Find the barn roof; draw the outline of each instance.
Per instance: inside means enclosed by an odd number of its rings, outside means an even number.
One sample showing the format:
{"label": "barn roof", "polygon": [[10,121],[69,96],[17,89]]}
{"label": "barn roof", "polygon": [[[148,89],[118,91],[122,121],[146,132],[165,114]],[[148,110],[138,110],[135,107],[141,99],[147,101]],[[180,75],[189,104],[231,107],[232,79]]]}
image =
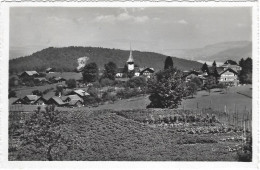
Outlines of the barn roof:
{"label": "barn roof", "polygon": [[85,96],[90,95],[88,93],[81,89],[77,89],[79,90],[74,90],[73,92],[81,96]]}
{"label": "barn roof", "polygon": [[36,101],[39,97],[40,96],[34,95],[27,95],[23,98],[27,98],[31,101]]}
{"label": "barn roof", "polygon": [[36,71],[26,71],[23,73],[29,74],[27,75],[32,76],[38,74]]}
{"label": "barn roof", "polygon": [[47,101],[50,102],[48,101],[53,100],[59,105],[64,105],[65,103],[61,100],[62,99],[56,96],[54,96],[52,97]]}
{"label": "barn roof", "polygon": [[71,106],[76,104],[77,102],[81,102],[82,104],[82,101],[80,100],[72,100],[69,102],[69,106],[70,104]]}
{"label": "barn roof", "polygon": [[21,98],[13,97],[11,98],[9,98],[9,104],[12,104],[16,102],[16,101],[20,99]]}

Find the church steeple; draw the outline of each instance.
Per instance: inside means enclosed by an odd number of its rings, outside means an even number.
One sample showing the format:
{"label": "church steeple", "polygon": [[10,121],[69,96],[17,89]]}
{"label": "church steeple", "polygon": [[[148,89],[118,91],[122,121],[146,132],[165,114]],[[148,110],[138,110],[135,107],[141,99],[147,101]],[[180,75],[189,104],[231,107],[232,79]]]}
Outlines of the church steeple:
{"label": "church steeple", "polygon": [[128,67],[128,71],[133,71],[134,69],[134,61],[132,53],[131,43],[130,45],[130,53],[129,57],[127,61]]}
{"label": "church steeple", "polygon": [[131,45],[130,43],[130,53],[129,57],[127,61],[127,63],[133,63],[134,61],[132,54],[132,50]]}

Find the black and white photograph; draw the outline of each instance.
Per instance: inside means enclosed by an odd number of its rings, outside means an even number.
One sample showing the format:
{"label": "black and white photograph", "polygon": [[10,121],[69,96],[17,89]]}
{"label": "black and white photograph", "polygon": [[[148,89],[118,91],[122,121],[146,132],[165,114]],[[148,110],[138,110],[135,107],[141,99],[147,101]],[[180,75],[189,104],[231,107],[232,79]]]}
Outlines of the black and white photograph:
{"label": "black and white photograph", "polygon": [[9,32],[8,85],[8,151],[8,161],[126,161],[181,162],[185,161],[198,162],[252,162],[254,154],[252,140],[254,138],[253,129],[259,125],[254,123],[253,90],[253,63],[258,56],[254,56],[253,17],[253,8],[249,6],[228,6],[212,7],[206,6],[198,7],[192,6],[184,7],[116,6],[108,7],[30,6],[11,6],[9,10]]}

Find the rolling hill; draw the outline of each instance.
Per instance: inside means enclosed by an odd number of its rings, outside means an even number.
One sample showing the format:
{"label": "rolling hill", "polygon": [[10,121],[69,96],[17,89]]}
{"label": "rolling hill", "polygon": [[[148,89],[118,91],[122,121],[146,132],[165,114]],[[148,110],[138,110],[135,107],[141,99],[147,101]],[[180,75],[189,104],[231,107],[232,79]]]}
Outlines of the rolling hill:
{"label": "rolling hill", "polygon": [[[47,48],[32,54],[32,55],[9,60],[9,69],[10,73],[17,73],[22,71],[29,70],[43,71],[49,67],[55,68],[59,71],[74,71],[78,64],[77,61],[78,58],[86,56],[90,58],[88,62],[96,62],[99,68],[103,68],[105,64],[111,61],[115,62],[118,67],[123,67],[127,60],[129,56],[129,51],[116,49],[112,49],[97,47],[75,47],[71,46],[71,47],[56,48],[52,47]],[[151,52],[147,52],[133,51],[135,63],[141,67],[152,67],[156,70],[163,69],[165,60],[167,56],[160,54]],[[174,64],[178,69],[185,70],[193,68],[201,68],[202,64],[198,62],[193,61],[179,58],[175,57],[172,57]]]}
{"label": "rolling hill", "polygon": [[190,49],[181,49],[177,50],[173,49],[168,49],[168,50],[164,52],[171,55],[175,55],[182,58],[192,60],[199,61],[197,60],[207,61],[211,61],[224,62],[229,59],[236,61],[238,61],[242,58],[252,57],[252,42],[248,41],[231,41],[229,42],[223,42],[206,46],[202,48]]}

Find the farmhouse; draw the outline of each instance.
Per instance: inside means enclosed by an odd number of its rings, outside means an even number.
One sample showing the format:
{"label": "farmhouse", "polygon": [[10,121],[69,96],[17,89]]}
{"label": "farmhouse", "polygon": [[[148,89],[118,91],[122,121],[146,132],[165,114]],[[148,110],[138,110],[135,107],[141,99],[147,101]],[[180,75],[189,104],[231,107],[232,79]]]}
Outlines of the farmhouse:
{"label": "farmhouse", "polygon": [[52,105],[58,106],[59,107],[64,106],[67,104],[63,102],[62,99],[56,96],[54,96],[50,98],[47,102],[47,104]]}
{"label": "farmhouse", "polygon": [[46,73],[54,73],[54,69],[52,68],[47,68],[46,71]]}
{"label": "farmhouse", "polygon": [[23,79],[34,77],[39,76],[38,72],[34,71],[24,71],[24,72],[20,74],[20,78]]}
{"label": "farmhouse", "polygon": [[72,95],[76,95],[80,97],[81,98],[85,97],[83,96],[88,96],[89,94],[83,90],[81,89],[77,89],[79,90],[75,90],[67,94],[67,96]]}
{"label": "farmhouse", "polygon": [[71,107],[82,107],[83,106],[83,102],[80,100],[70,100],[72,101],[68,102],[68,106]]}
{"label": "farmhouse", "polygon": [[25,104],[23,100],[24,99],[18,98],[11,98],[10,97],[9,102],[10,105],[21,104]]}
{"label": "farmhouse", "polygon": [[26,95],[23,99],[24,103],[27,104],[34,104],[34,102],[40,97],[36,95]]}
{"label": "farmhouse", "polygon": [[45,105],[47,102],[47,100],[42,97],[40,97],[32,104],[41,105]]}
{"label": "farmhouse", "polygon": [[122,67],[121,67],[117,69],[116,77],[118,78],[123,77],[124,72],[124,68]]}
{"label": "farmhouse", "polygon": [[235,85],[237,86],[239,82],[238,77],[238,72],[234,70],[231,68],[227,68],[225,69],[221,72],[219,73],[220,77],[219,81],[226,84],[231,85]]}
{"label": "farmhouse", "polygon": [[140,74],[141,75],[143,75],[147,77],[148,78],[150,78],[153,73],[154,73],[154,69],[152,68],[146,67],[148,68],[141,69]]}
{"label": "farmhouse", "polygon": [[237,72],[241,70],[242,69],[235,61],[231,60],[227,60],[221,67],[225,68],[223,69],[231,68],[233,70]]}
{"label": "farmhouse", "polygon": [[67,80],[61,77],[57,77],[53,79],[53,82],[56,83],[61,83],[66,81]]}

